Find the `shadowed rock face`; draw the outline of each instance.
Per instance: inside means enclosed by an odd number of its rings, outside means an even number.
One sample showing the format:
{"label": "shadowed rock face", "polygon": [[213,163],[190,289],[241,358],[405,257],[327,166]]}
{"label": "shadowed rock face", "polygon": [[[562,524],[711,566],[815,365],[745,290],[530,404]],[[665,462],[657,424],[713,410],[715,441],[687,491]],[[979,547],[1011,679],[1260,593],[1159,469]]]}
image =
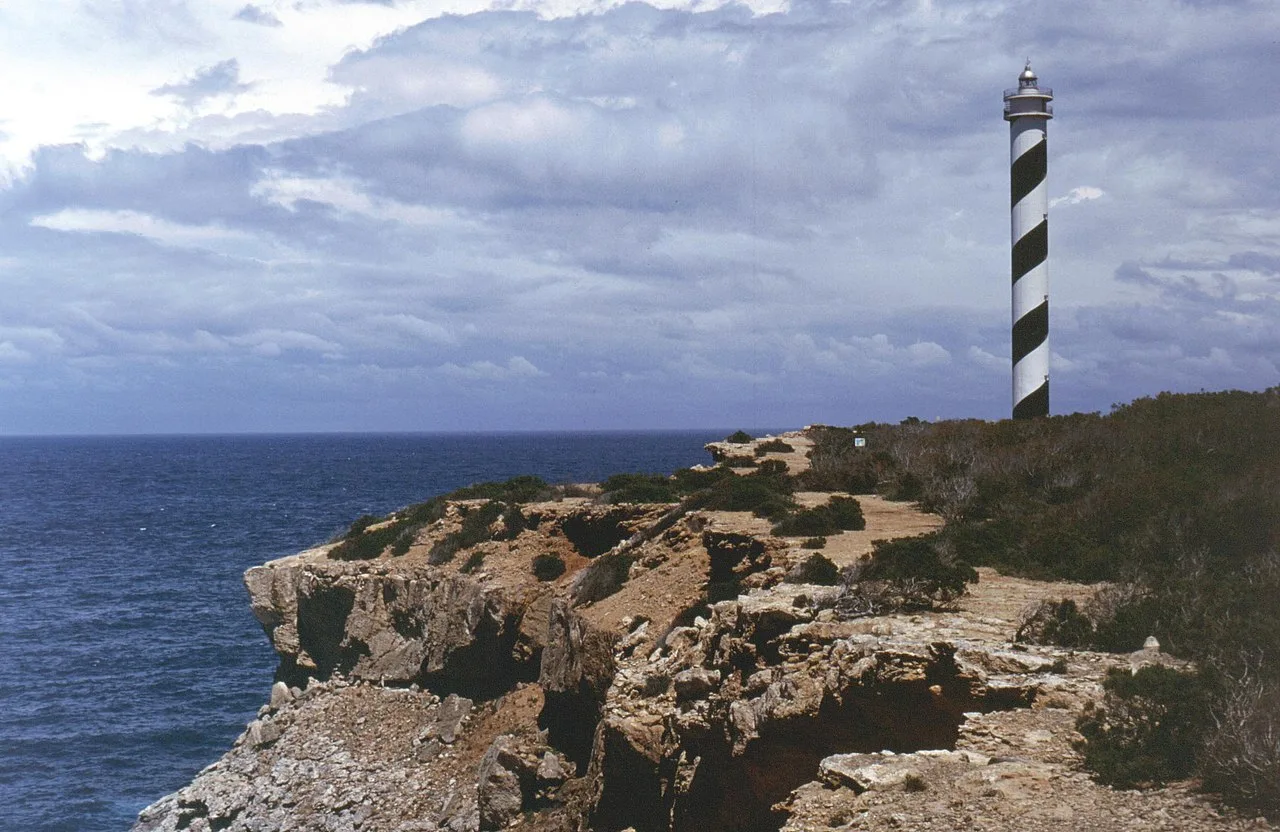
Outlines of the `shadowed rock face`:
{"label": "shadowed rock face", "polygon": [[565,518],[559,525],[560,530],[580,554],[588,558],[593,558],[603,554],[630,537],[636,531],[630,527],[628,521],[632,520],[635,513],[633,509],[617,508],[598,512],[580,512]]}
{"label": "shadowed rock face", "polygon": [[[778,830],[787,816],[774,808],[798,787],[816,778],[823,759],[835,754],[954,748],[965,713],[1005,707],[1006,694],[991,700],[990,676],[977,661],[958,662],[954,643],[883,636],[859,632],[861,624],[816,620],[824,605],[834,604],[835,589],[792,585],[713,605],[709,621],[671,631],[662,647],[647,659],[623,661],[608,697],[592,767],[600,792],[590,825],[599,830],[731,830],[735,832]],[[648,683],[657,675],[673,678],[669,689]]]}
{"label": "shadowed rock face", "polygon": [[370,570],[367,565],[322,560],[301,565],[286,560],[251,569],[245,578],[252,605],[281,658],[278,679],[301,686],[309,676],[322,680],[336,675],[394,685],[420,684],[441,692],[458,691],[480,695],[509,688],[516,681],[534,678],[534,648],[517,649],[527,596],[488,590],[466,575],[444,574],[426,567],[410,565],[394,573]]}

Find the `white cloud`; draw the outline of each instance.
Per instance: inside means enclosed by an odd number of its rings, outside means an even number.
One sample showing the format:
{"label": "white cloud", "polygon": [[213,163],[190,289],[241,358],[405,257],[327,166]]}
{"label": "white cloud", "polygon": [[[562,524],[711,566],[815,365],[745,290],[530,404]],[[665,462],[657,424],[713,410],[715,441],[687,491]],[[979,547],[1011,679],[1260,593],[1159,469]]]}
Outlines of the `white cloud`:
{"label": "white cloud", "polygon": [[26,351],[19,348],[12,341],[0,341],[0,363],[25,363],[31,360],[32,356]]}
{"label": "white cloud", "polygon": [[988,371],[1003,373],[1010,372],[1011,359],[1007,357],[1001,358],[975,345],[971,345],[967,350],[966,354],[970,361]]}
{"label": "white cloud", "polygon": [[302,351],[316,354],[328,359],[338,358],[342,353],[342,347],[338,344],[308,332],[274,329],[263,329],[241,335],[226,337],[225,341],[230,344],[249,348],[254,354],[265,357],[277,357],[288,351]]}
{"label": "white cloud", "polygon": [[345,214],[413,226],[444,228],[457,232],[481,230],[481,226],[463,217],[455,210],[405,203],[394,199],[371,195],[355,180],[348,177],[337,176],[325,178],[292,176],[281,171],[267,171],[250,190],[252,195],[292,211],[297,211],[299,203],[304,201],[327,205]]}
{"label": "white cloud", "polygon": [[226,228],[216,224],[194,225],[176,223],[141,212],[125,210],[109,211],[90,209],[65,209],[53,214],[36,216],[29,221],[32,226],[67,232],[127,234],[134,235],[168,246],[184,248],[198,248],[216,251],[241,251],[261,248],[259,236],[243,231]]}
{"label": "white cloud", "polygon": [[442,375],[461,380],[471,381],[504,382],[541,377],[547,375],[526,359],[520,356],[512,356],[504,366],[487,360],[477,361],[462,365],[450,362],[439,366],[436,370]]}
{"label": "white cloud", "polygon": [[447,327],[437,322],[425,320],[416,316],[407,314],[373,315],[361,322],[361,328],[367,327],[376,332],[394,331],[407,335],[416,340],[429,343],[444,345],[456,345],[459,340],[456,334]]}
{"label": "white cloud", "polygon": [[1075,205],[1086,201],[1095,200],[1105,196],[1105,192],[1100,188],[1089,186],[1079,186],[1071,189],[1065,196],[1052,198],[1049,202],[1050,207],[1055,207],[1063,204],[1070,205]]}

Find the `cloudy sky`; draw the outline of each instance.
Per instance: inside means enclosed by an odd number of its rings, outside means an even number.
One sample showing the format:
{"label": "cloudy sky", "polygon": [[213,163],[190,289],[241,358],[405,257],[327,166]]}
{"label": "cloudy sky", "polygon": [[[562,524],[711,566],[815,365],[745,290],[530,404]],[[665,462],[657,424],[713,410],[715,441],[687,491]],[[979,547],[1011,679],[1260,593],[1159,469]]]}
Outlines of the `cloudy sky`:
{"label": "cloudy sky", "polygon": [[4,0],[0,23],[0,433],[570,429],[771,426],[970,416],[1000,419],[1009,413],[1008,133],[1000,102],[1028,56],[1057,99],[1050,129],[1052,411],[1093,410],[1164,390],[1262,389],[1280,383],[1280,5],[1273,0],[1069,0],[849,0],[654,0],[654,4],[542,0]]}

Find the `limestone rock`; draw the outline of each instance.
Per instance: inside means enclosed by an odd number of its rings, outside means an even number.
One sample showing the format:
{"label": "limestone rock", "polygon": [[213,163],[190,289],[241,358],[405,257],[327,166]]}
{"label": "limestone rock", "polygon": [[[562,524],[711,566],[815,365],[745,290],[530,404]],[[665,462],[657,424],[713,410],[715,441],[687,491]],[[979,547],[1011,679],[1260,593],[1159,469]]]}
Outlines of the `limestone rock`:
{"label": "limestone rock", "polygon": [[519,768],[521,761],[512,749],[514,744],[513,738],[504,736],[496,739],[483,758],[478,773],[477,796],[479,812],[479,827],[481,831],[502,829],[520,813],[523,803],[523,794],[519,775],[515,769]]}
{"label": "limestone rock", "polygon": [[271,709],[278,709],[282,707],[294,698],[294,695],[287,684],[282,681],[278,681],[272,685],[269,702]]}
{"label": "limestone rock", "polygon": [[703,698],[719,685],[721,676],[719,671],[699,667],[695,667],[677,673],[672,680],[678,700],[686,700]]}
{"label": "limestone rock", "polygon": [[435,726],[435,734],[444,744],[451,744],[456,740],[463,722],[470,714],[473,704],[472,700],[453,694],[449,694],[438,708]]}

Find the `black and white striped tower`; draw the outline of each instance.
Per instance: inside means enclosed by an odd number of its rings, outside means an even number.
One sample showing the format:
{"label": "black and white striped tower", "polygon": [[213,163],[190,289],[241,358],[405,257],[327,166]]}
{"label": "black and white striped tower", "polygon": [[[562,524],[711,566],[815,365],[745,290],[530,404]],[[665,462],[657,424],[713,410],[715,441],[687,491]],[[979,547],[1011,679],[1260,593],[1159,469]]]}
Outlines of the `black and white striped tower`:
{"label": "black and white striped tower", "polygon": [[1047,121],[1052,118],[1052,89],[1038,86],[1038,80],[1028,61],[1016,88],[1004,91],[1004,118],[1010,122],[1011,156],[1012,320],[1012,379],[1013,419],[1047,416],[1049,412],[1048,277],[1047,272],[1048,234],[1046,173],[1047,169]]}

